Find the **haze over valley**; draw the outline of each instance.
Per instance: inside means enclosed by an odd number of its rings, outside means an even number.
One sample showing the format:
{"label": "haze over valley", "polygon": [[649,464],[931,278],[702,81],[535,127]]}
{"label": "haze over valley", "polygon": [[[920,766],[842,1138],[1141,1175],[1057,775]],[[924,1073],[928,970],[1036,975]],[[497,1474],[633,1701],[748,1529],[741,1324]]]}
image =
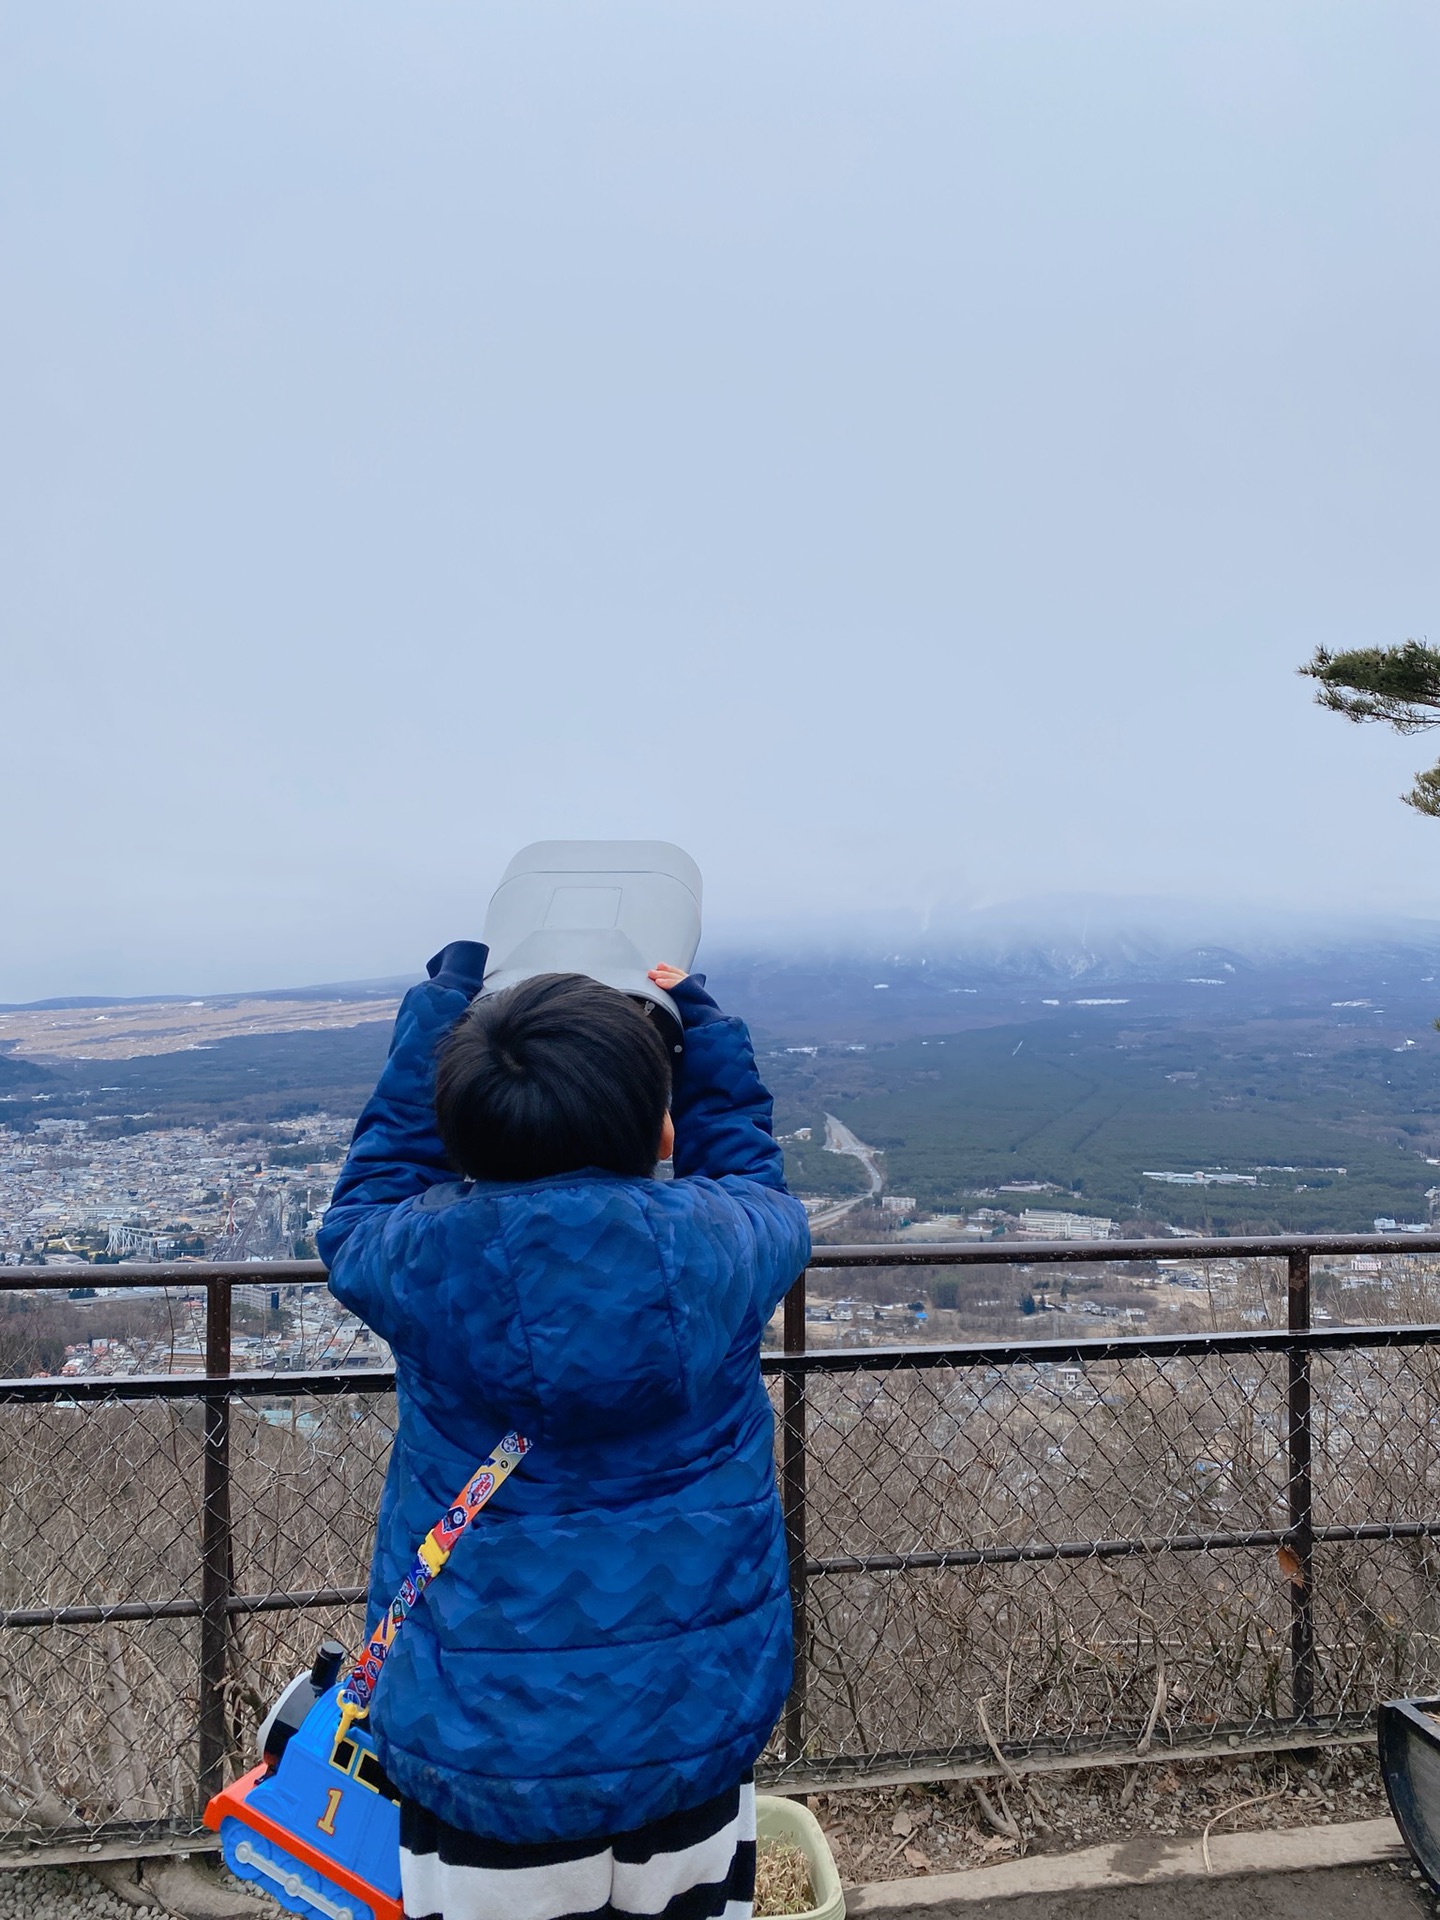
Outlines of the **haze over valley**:
{"label": "haze over valley", "polygon": [[[1423,1224],[1440,1174],[1440,927],[1421,924],[1379,936],[1271,934],[1247,944],[1179,944],[1163,931],[989,938],[958,950],[951,935],[919,936],[906,948],[866,951],[796,940],[789,948],[717,950],[708,977],[720,1003],[749,1019],[772,1091],[794,1186],[814,1202],[853,1200],[870,1182],[857,1159],[825,1149],[827,1114],[878,1153],[884,1188],[931,1212],[989,1208],[1001,1233],[1022,1210],[1003,1190],[1048,1197],[1045,1206],[1123,1225],[1126,1231],[1370,1230],[1376,1219]],[[403,980],[186,1000],[67,1003],[0,1010],[0,1129],[16,1141],[66,1129],[72,1149],[176,1127],[239,1130],[253,1140],[257,1159],[318,1113],[342,1129],[352,1123],[379,1070]],[[18,1221],[0,1218],[13,1259]]]}

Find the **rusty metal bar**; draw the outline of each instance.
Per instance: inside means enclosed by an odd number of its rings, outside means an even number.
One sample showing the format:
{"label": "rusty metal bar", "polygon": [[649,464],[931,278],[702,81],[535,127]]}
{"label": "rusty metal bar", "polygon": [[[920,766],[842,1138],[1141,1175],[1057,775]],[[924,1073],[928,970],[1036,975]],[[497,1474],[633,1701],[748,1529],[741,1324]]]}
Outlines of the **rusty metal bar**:
{"label": "rusty metal bar", "polygon": [[[1313,1718],[1315,1699],[1314,1550],[1311,1406],[1311,1356],[1308,1347],[1293,1344],[1288,1357],[1287,1429],[1289,1533],[1286,1568],[1290,1581],[1292,1710],[1297,1721]],[[1288,1257],[1288,1329],[1293,1335],[1311,1332],[1311,1258],[1307,1251],[1292,1251]]]}
{"label": "rusty metal bar", "polygon": [[231,1284],[229,1276],[212,1276],[206,1282],[206,1372],[209,1388],[204,1397],[204,1440],[199,1667],[198,1782],[200,1801],[205,1804],[223,1785],[227,1743],[226,1720],[227,1657],[229,1633],[227,1605],[231,1590],[230,1438]]}
{"label": "rusty metal bar", "polygon": [[[794,1638],[794,1663],[791,1688],[784,1712],[783,1735],[786,1760],[798,1760],[804,1752],[808,1669],[806,1418],[807,1385],[803,1371],[782,1369],[781,1494],[789,1568]],[[802,1272],[785,1296],[783,1324],[784,1355],[803,1355],[806,1344],[806,1278]]]}
{"label": "rusty metal bar", "polygon": [[[1185,1260],[1287,1258],[1293,1253],[1325,1255],[1440,1253],[1440,1231],[1424,1234],[1278,1235],[1165,1239],[1072,1241],[1011,1240],[922,1243],[899,1245],[844,1245],[815,1247],[810,1269],[988,1264],[1087,1264],[1181,1258]],[[162,1285],[200,1290],[211,1277],[226,1277],[235,1284],[271,1285],[324,1284],[327,1269],[318,1261],[266,1262],[262,1270],[248,1263],[163,1262],[130,1262],[105,1268],[30,1266],[0,1269],[0,1292],[71,1289],[78,1284],[93,1284],[97,1272],[108,1289]]]}
{"label": "rusty metal bar", "polygon": [[812,1350],[789,1359],[772,1353],[762,1356],[762,1371],[780,1375],[788,1370],[808,1374],[974,1368],[991,1369],[1073,1362],[1083,1366],[1136,1359],[1223,1359],[1259,1354],[1287,1354],[1293,1350],[1330,1353],[1424,1347],[1440,1344],[1440,1324],[1424,1323],[1411,1326],[1329,1326],[1294,1335],[1286,1330],[1187,1335],[1081,1336],[1062,1340],[1001,1343],[903,1345]]}
{"label": "rusty metal bar", "polygon": [[[994,1547],[805,1558],[806,1578],[1041,1562],[1254,1550],[1288,1546],[1293,1538],[1289,1527],[1220,1533],[1165,1535],[1064,1542],[1037,1541]],[[192,1598],[162,1602],[122,1601],[107,1604],[0,1610],[0,1631],[200,1617],[203,1603]],[[225,1604],[229,1617],[360,1604],[366,1599],[367,1588],[357,1586],[230,1595]],[[1313,1544],[1376,1543],[1440,1537],[1439,1519],[1314,1527],[1310,1532]]]}
{"label": "rusty metal bar", "polygon": [[[1063,1542],[1032,1541],[996,1547],[943,1549],[891,1554],[882,1553],[806,1559],[809,1576],[886,1572],[1092,1559],[1101,1560],[1131,1556],[1156,1557],[1170,1553],[1222,1552],[1291,1547],[1294,1535],[1289,1527],[1281,1529],[1129,1537]],[[1367,1523],[1311,1528],[1311,1543],[1381,1542],[1440,1537],[1440,1520]]]}
{"label": "rusty metal bar", "polygon": [[1181,1258],[1185,1260],[1286,1258],[1294,1251],[1312,1256],[1440,1252],[1440,1232],[1417,1234],[1396,1232],[1387,1234],[1327,1235],[1283,1235],[1064,1242],[1015,1239],[980,1241],[817,1247],[811,1255],[810,1269],[985,1264],[1087,1264]]}
{"label": "rusty metal bar", "polygon": [[[0,1630],[103,1624],[116,1621],[142,1621],[203,1617],[204,1604],[196,1599],[181,1599],[163,1602],[128,1601],[102,1605],[0,1610]],[[224,1605],[229,1618],[258,1613],[309,1610],[313,1608],[360,1604],[367,1598],[367,1588],[358,1586],[253,1594],[230,1594]]]}
{"label": "rusty metal bar", "polygon": [[144,1262],[126,1260],[123,1265],[69,1265],[62,1267],[35,1265],[0,1268],[0,1292],[44,1290],[68,1291],[79,1285],[103,1285],[107,1290],[162,1286],[201,1292],[212,1279],[221,1278],[233,1283],[261,1286],[325,1284],[327,1271],[320,1261],[266,1261],[261,1268],[250,1262],[208,1262],[204,1261]]}
{"label": "rusty metal bar", "polygon": [[223,1388],[229,1396],[255,1400],[393,1393],[395,1389],[394,1369],[333,1369],[315,1371],[230,1373],[220,1377],[204,1374],[53,1376],[0,1379],[0,1404],[46,1404],[119,1403],[152,1399],[169,1400],[207,1399]]}
{"label": "rusty metal bar", "polygon": [[128,1260],[118,1267],[85,1264],[72,1267],[0,1267],[0,1293],[45,1291],[51,1288],[68,1293],[71,1286],[185,1286],[198,1295],[209,1281],[230,1281],[231,1286],[321,1286],[324,1282],[324,1262],[317,1260],[267,1260],[260,1268],[251,1260]]}

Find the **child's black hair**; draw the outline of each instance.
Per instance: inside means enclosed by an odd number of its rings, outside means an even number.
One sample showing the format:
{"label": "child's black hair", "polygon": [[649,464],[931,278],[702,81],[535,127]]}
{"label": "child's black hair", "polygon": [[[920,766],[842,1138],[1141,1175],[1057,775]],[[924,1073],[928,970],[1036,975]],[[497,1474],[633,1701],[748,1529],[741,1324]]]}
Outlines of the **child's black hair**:
{"label": "child's black hair", "polygon": [[591,1167],[637,1177],[652,1174],[670,1091],[670,1069],[664,1041],[638,1004],[623,994],[580,974],[538,975],[492,996],[476,999],[448,1036],[438,1056],[435,1107],[441,1136],[452,1163],[466,1177],[491,1181],[524,1181]]}

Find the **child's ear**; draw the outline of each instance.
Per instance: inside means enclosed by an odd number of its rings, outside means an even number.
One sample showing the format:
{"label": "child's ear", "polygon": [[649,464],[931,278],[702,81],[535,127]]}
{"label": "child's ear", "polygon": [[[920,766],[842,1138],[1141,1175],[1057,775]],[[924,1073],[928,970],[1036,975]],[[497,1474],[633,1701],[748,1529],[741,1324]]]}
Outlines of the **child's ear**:
{"label": "child's ear", "polygon": [[664,1116],[661,1129],[657,1158],[660,1161],[669,1161],[673,1156],[675,1141],[675,1131],[672,1117],[668,1109]]}

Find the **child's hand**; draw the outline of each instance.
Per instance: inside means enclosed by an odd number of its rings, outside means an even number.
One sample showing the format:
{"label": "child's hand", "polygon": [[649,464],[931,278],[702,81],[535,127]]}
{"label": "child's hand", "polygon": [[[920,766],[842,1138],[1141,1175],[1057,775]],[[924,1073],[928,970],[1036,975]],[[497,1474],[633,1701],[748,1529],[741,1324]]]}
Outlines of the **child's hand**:
{"label": "child's hand", "polygon": [[668,991],[679,985],[687,976],[684,971],[670,965],[662,963],[649,970],[648,977],[661,991]]}

